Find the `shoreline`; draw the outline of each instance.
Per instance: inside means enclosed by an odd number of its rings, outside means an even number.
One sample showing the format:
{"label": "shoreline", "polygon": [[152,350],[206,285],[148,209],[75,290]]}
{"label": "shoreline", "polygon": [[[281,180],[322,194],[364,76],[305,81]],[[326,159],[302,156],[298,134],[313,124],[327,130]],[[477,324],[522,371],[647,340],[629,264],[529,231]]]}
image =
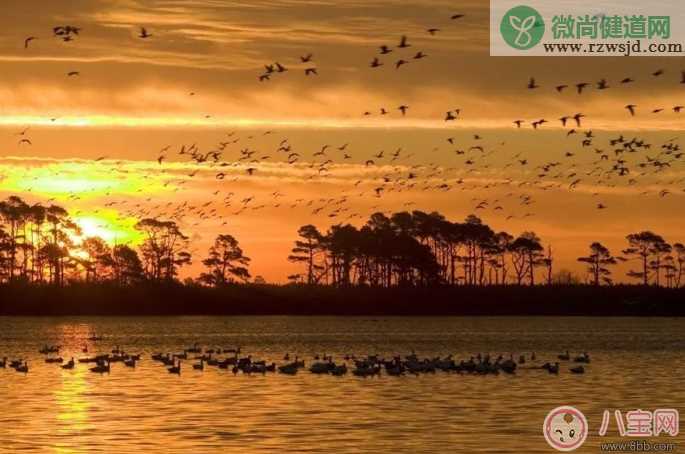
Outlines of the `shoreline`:
{"label": "shoreline", "polygon": [[296,285],[231,285],[219,288],[213,288],[175,284],[122,287],[104,284],[76,284],[63,287],[14,285],[0,285],[0,316],[239,316],[273,315],[296,316],[594,316],[600,317],[635,316],[685,317],[685,288],[668,288],[632,285],[620,285],[601,287],[584,285],[558,286],[418,287],[404,288],[336,287]]}

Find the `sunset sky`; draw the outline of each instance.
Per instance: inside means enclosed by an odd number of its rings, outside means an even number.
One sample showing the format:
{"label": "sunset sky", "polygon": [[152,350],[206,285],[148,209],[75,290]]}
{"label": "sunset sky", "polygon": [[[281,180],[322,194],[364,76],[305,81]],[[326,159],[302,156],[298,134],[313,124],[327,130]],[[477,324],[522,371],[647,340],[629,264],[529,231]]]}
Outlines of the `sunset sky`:
{"label": "sunset sky", "polygon": [[[537,58],[489,57],[489,8],[485,1],[400,0],[258,0],[229,2],[217,0],[29,0],[4,2],[0,50],[0,197],[16,194],[32,202],[57,203],[68,209],[88,235],[99,235],[111,243],[135,243],[140,240],[132,225],[147,216],[175,219],[192,239],[195,264],[183,273],[194,274],[217,233],[234,234],[252,260],[251,273],[279,283],[295,270],[286,260],[299,226],[310,222],[322,228],[345,221],[360,226],[373,211],[438,210],[454,221],[475,213],[495,229],[517,234],[531,229],[555,249],[556,267],[582,271],[575,259],[598,239],[617,253],[625,246],[625,234],[651,228],[672,242],[685,241],[685,160],[661,145],[680,146],[685,114],[672,111],[674,106],[685,105],[685,84],[681,83],[682,58]],[[196,163],[178,151],[194,143],[202,154],[222,148],[219,162]],[[622,136],[652,145],[632,153],[616,154],[610,140]],[[67,25],[82,29],[67,43],[53,35],[53,27]],[[289,69],[260,82],[265,66],[277,62]],[[579,129],[572,118],[564,129],[558,117],[586,114]],[[610,171],[619,158],[630,171],[626,176]],[[455,121],[445,121],[446,111],[461,110]],[[543,118],[550,121],[535,131],[529,123]],[[591,84],[578,96],[574,86],[582,81]],[[540,165],[559,162],[542,177]],[[596,90],[598,80],[607,79],[610,89]],[[538,89],[527,90],[528,78],[535,77]],[[381,44],[393,48],[389,55],[379,55]],[[405,34],[411,47],[396,48]],[[591,144],[582,145],[587,130],[592,130]],[[623,106],[638,105],[634,118]],[[318,75],[305,76],[305,68],[317,68]],[[288,163],[290,153],[299,153],[298,162]],[[300,57],[312,53],[312,62],[302,63]],[[376,56],[384,66],[369,67]],[[395,70],[398,58],[410,62]],[[554,87],[563,84],[570,86],[558,94]],[[140,27],[152,36],[140,39]],[[409,105],[405,117],[396,108]],[[512,122],[525,119],[520,130]],[[660,170],[653,162],[669,163]],[[627,76],[635,82],[619,84]],[[420,51],[428,57],[412,58]]]}

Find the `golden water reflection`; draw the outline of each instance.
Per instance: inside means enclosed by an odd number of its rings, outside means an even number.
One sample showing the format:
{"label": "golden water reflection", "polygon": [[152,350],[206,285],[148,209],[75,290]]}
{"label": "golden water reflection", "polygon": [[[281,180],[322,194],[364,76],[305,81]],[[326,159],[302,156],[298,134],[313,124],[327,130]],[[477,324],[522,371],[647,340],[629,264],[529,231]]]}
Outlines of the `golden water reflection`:
{"label": "golden water reflection", "polygon": [[[560,405],[574,405],[586,414],[591,428],[598,427],[604,409],[677,408],[685,404],[685,393],[679,383],[685,371],[685,321],[676,319],[486,318],[413,318],[257,317],[99,318],[0,318],[0,356],[28,358],[31,371],[26,375],[0,369],[0,395],[7,410],[0,412],[0,452],[32,451],[62,453],[111,452],[181,453],[210,452],[260,453],[268,451],[416,453],[444,452],[450,446],[454,452],[549,453],[539,428],[548,410]],[[294,376],[254,374],[250,376],[210,367],[201,372],[192,369],[192,357],[184,362],[181,376],[169,374],[164,366],[149,359],[156,352],[178,352],[196,342],[209,347],[242,347],[244,354],[282,364],[285,353],[311,361],[313,354],[331,354],[339,361],[346,354],[407,354],[413,350],[420,356],[454,355],[463,359],[475,353],[536,352],[539,361],[555,358],[561,350],[589,351],[593,358],[586,374],[578,377],[565,371],[558,376],[525,369],[512,376],[475,376],[444,373],[373,378],[318,376],[305,371]],[[100,375],[88,371],[92,364],[77,363],[74,370],[63,370],[56,364],[46,364],[38,351],[44,344],[61,344],[64,360],[111,352],[117,346],[133,354],[142,353],[143,359],[134,370],[116,362],[110,374]],[[578,452],[599,452],[598,437],[591,437]],[[104,336],[101,342],[88,341],[93,335]]]}

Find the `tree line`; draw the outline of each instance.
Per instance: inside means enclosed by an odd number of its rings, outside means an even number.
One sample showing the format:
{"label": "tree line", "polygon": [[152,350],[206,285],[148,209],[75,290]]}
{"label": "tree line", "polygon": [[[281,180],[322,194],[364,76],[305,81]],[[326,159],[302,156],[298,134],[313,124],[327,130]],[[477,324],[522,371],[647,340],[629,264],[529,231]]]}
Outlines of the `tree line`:
{"label": "tree line", "polygon": [[[78,225],[64,208],[56,205],[29,204],[17,196],[11,196],[0,203],[0,282],[18,282],[60,285],[75,281],[98,282],[109,282],[124,286],[148,282],[168,282],[177,280],[180,268],[191,263],[191,255],[188,251],[189,239],[174,221],[166,221],[148,218],[140,220],[134,227],[142,234],[143,240],[138,249],[122,244],[111,246],[104,240],[97,236],[81,238],[82,232]],[[219,234],[202,262],[206,270],[196,278],[199,283],[217,286],[235,282],[245,282],[251,278],[248,268],[250,259],[245,256],[236,239],[229,234]]]}
{"label": "tree line", "polygon": [[[544,247],[541,239],[533,232],[524,232],[517,236],[503,231],[497,232],[473,215],[467,217],[464,222],[451,222],[438,212],[397,212],[388,217],[381,213],[374,213],[361,229],[350,225],[335,225],[323,234],[314,224],[300,227],[289,261],[302,265],[302,272],[289,276],[290,282],[342,286],[362,285],[388,287],[398,286],[463,285],[477,286],[492,285],[580,284],[567,272],[554,273],[554,258],[551,246]],[[627,246],[618,257],[598,241],[592,243],[587,254],[576,259],[586,265],[587,276],[585,283],[595,285],[609,285],[613,283],[614,267],[623,261],[634,264],[626,275],[644,285],[680,287],[685,283],[685,246],[681,243],[669,244],[660,235],[647,231],[627,235]]]}
{"label": "tree line", "polygon": [[[439,285],[461,286],[563,284],[581,284],[566,272],[554,272],[554,251],[533,232],[524,232],[517,236],[503,231],[497,232],[472,214],[462,222],[451,222],[438,212],[412,211],[391,214],[376,213],[360,228],[347,224],[332,225],[324,234],[314,225],[302,225],[288,260],[300,266],[301,272],[289,276],[289,282],[312,285],[394,287],[415,287]],[[189,239],[175,221],[149,218],[140,220],[134,227],[143,236],[138,248],[123,244],[110,245],[98,236],[83,238],[80,228],[65,209],[57,205],[30,204],[15,195],[0,202],[0,283],[16,282],[59,285],[80,281],[93,283],[106,282],[127,286],[150,282],[178,282],[181,268],[190,264]],[[626,236],[627,247],[616,256],[605,246],[597,242],[590,244],[587,254],[576,259],[586,266],[586,284],[609,285],[613,283],[615,266],[624,261],[632,265],[626,275],[640,284],[673,287],[685,286],[685,246],[681,243],[670,244],[655,232],[643,231]],[[250,261],[234,237],[226,233],[218,235],[201,261],[205,269],[194,279],[186,279],[190,283],[211,286],[250,282],[252,278],[249,269]],[[257,276],[252,282],[263,283],[263,279]]]}

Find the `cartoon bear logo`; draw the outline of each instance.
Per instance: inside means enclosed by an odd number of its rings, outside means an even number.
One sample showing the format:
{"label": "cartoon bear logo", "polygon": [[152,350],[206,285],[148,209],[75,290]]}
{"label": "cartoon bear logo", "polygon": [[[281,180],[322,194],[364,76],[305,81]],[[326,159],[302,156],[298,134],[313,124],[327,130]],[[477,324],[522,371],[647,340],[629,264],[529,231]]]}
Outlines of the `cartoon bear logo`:
{"label": "cartoon bear logo", "polygon": [[580,447],[585,442],[588,432],[588,424],[584,414],[574,407],[568,406],[562,406],[556,408],[549,412],[543,423],[543,433],[546,440],[550,446],[559,451],[564,452],[572,451]]}

